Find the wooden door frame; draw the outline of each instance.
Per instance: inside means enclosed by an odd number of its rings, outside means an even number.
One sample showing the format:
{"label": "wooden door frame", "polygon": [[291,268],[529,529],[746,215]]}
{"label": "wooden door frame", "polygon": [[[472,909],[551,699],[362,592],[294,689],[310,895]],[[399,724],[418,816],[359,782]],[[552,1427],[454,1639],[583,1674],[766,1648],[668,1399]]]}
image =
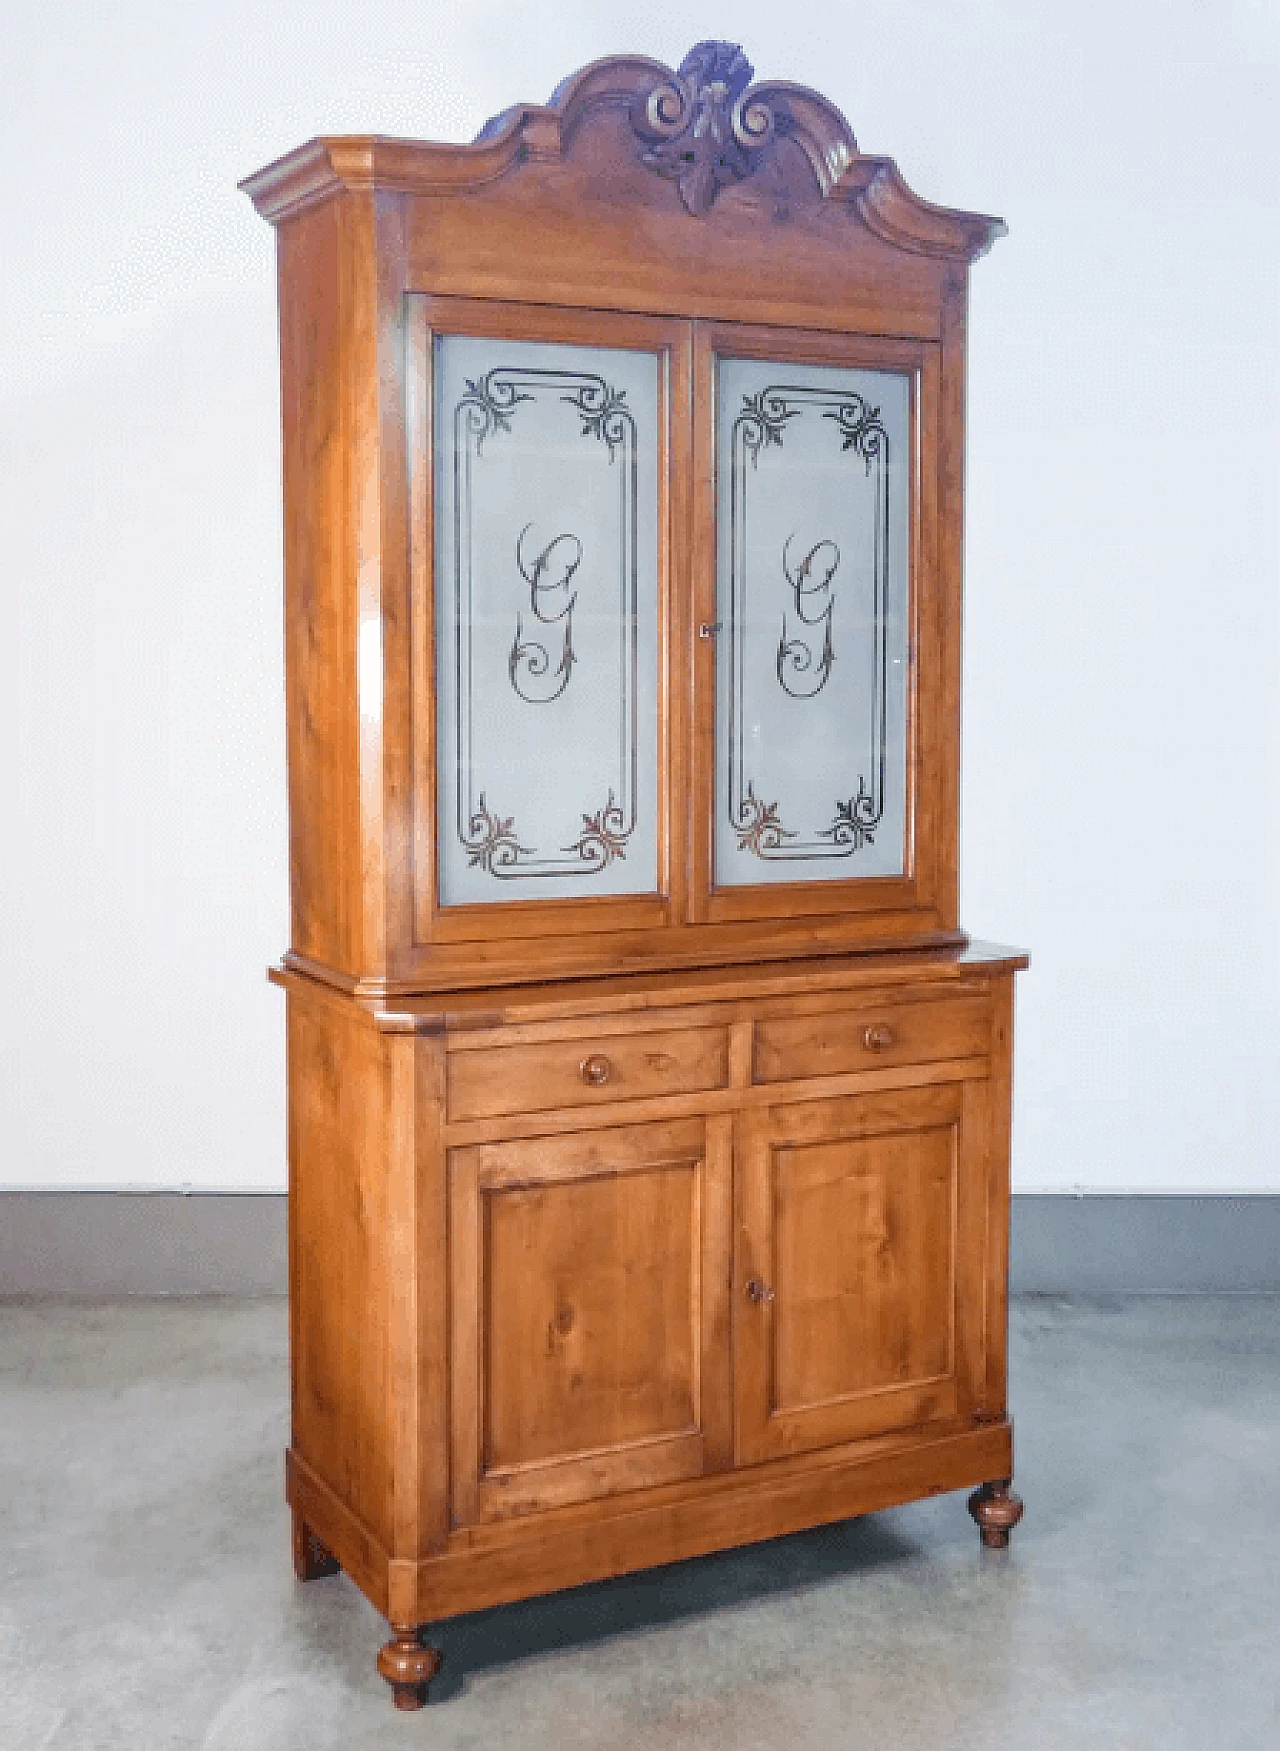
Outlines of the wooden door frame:
{"label": "wooden door frame", "polygon": [[[682,921],[687,914],[687,813],[676,781],[689,762],[688,700],[681,654],[690,644],[688,538],[691,328],[687,319],[417,293],[405,293],[405,412],[409,507],[411,691],[412,886],[413,952],[436,945],[512,942],[547,936],[659,929]],[[658,493],[656,637],[656,891],[651,894],[440,904],[437,848],[435,526],[433,341],[444,334],[654,352],[658,358],[657,483]]]}
{"label": "wooden door frame", "polygon": [[[738,1114],[735,1136],[734,1393],[735,1455],[737,1464],[761,1462],[925,1424],[968,1418],[984,1392],[984,1271],[989,1191],[987,1168],[990,1085],[987,1077],[941,1080],[891,1091],[774,1104]],[[955,1170],[952,1213],[949,1366],[945,1376],[895,1387],[873,1387],[815,1406],[777,1412],[773,1409],[772,1348],[777,1299],[753,1300],[748,1287],[754,1278],[771,1291],[775,1280],[772,1154],[789,1143],[852,1140],[954,1125]]]}
{"label": "wooden door frame", "polygon": [[768,883],[721,889],[714,880],[716,781],[716,639],[697,638],[693,646],[693,734],[690,917],[693,922],[723,923],[820,916],[935,910],[939,900],[941,805],[937,770],[958,763],[958,726],[947,722],[939,661],[944,594],[939,561],[942,392],[942,351],[939,343],[844,332],[697,320],[693,326],[694,469],[692,611],[695,628],[718,625],[717,362],[721,356],[799,364],[890,370],[910,374],[910,444],[908,600],[903,875]]}
{"label": "wooden door frame", "polygon": [[[719,1114],[456,1147],[447,1154],[449,1193],[451,1521],[456,1528],[692,1477],[729,1466],[732,1456],[730,1311],[733,1181],[732,1117]],[[607,1175],[667,1168],[694,1168],[698,1225],[694,1271],[695,1385],[692,1424],[686,1429],[618,1447],[573,1454],[500,1470],[488,1467],[485,1450],[486,1350],[484,1330],[486,1197],[500,1189],[569,1183]]]}

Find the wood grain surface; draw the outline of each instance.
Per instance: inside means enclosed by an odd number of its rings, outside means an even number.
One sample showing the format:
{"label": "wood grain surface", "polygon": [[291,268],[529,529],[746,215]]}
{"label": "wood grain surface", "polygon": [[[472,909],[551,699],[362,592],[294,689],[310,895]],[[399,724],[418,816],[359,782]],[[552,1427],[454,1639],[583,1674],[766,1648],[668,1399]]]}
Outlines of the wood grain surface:
{"label": "wood grain surface", "polygon": [[[439,1661],[418,1632],[426,1621],[963,1487],[988,1545],[1002,1545],[1019,1516],[1005,1391],[1013,979],[1025,956],[965,939],[958,920],[959,716],[967,275],[1000,222],[931,206],[818,93],[780,81],[757,83],[735,45],[698,44],[677,72],[637,55],[608,58],[567,79],[548,105],[517,104],[466,147],[365,137],[314,139],[242,185],[277,229],[280,303],[291,898],[291,946],[273,977],[288,994],[292,1434],[286,1469],[296,1573],[303,1581],[340,1568],[393,1624],[378,1665],[402,1709],[420,1707]],[[447,334],[640,349],[655,357],[658,395],[657,881],[652,892],[612,898],[442,905],[438,850],[434,341]],[[911,415],[906,688],[906,823],[901,876],[717,889],[713,877],[717,359],[729,356],[898,371],[908,377]]]}

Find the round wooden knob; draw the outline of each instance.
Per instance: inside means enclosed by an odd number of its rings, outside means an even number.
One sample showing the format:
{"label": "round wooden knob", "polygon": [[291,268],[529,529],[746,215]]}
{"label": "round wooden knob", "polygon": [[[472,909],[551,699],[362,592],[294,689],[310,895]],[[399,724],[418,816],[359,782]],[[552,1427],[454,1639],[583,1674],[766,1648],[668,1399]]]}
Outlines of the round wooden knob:
{"label": "round wooden knob", "polygon": [[888,1025],[881,1023],[868,1026],[863,1032],[863,1044],[866,1049],[873,1052],[883,1052],[895,1043],[895,1034]]}
{"label": "round wooden knob", "polygon": [[589,1086],[601,1086],[609,1080],[612,1072],[612,1066],[609,1059],[602,1054],[593,1054],[584,1059],[580,1066],[580,1073],[583,1081]]}
{"label": "round wooden knob", "polygon": [[773,1301],[776,1293],[770,1288],[758,1277],[751,1277],[746,1284],[746,1292],[749,1299],[758,1304],[765,1304]]}

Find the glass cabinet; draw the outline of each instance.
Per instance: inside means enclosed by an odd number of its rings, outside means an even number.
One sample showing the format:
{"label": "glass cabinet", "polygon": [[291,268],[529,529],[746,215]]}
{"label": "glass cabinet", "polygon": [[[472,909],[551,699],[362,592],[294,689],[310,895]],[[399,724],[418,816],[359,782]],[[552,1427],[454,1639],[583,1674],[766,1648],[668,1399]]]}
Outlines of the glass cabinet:
{"label": "glass cabinet", "polygon": [[400,1708],[420,1707],[439,1658],[423,1637],[431,1621],[963,1488],[986,1545],[1005,1545],[1019,1518],[1005,1382],[1014,950],[967,942],[957,911],[966,282],[1000,222],[920,201],[889,159],[866,154],[829,98],[783,79],[757,81],[737,44],[698,42],[676,69],[634,54],[593,62],[542,104],[516,104],[467,146],[363,137],[314,139],[245,184],[278,230],[292,931],[277,981],[287,990],[292,1421],[286,1476],[299,1578],[345,1570],[392,1626],[377,1663]]}
{"label": "glass cabinet", "polygon": [[932,681],[917,632],[934,602],[932,503],[921,454],[936,414],[936,349],[926,344],[582,311],[555,313],[439,298],[413,300],[418,371],[410,392],[410,464],[420,508],[416,602],[424,649],[417,742],[435,799],[419,793],[418,913],[423,941],[480,940],[549,927],[593,934],[654,925],[669,932],[763,918],[923,912],[928,906],[929,847],[914,752]]}

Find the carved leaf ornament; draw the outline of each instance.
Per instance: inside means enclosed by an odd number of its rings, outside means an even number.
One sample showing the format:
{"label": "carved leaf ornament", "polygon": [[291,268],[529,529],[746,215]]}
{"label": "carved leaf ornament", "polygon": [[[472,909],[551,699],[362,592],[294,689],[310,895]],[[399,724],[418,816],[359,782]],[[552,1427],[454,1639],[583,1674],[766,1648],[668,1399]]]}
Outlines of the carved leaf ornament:
{"label": "carved leaf ornament", "polygon": [[742,180],[754,169],[757,155],[772,141],[780,121],[769,103],[749,89],[754,70],[739,45],[705,40],[694,47],[684,58],[673,80],[656,85],[632,115],[636,134],[655,143],[642,154],[642,163],[676,182],[684,206],[696,217],[708,212],[721,188]]}

